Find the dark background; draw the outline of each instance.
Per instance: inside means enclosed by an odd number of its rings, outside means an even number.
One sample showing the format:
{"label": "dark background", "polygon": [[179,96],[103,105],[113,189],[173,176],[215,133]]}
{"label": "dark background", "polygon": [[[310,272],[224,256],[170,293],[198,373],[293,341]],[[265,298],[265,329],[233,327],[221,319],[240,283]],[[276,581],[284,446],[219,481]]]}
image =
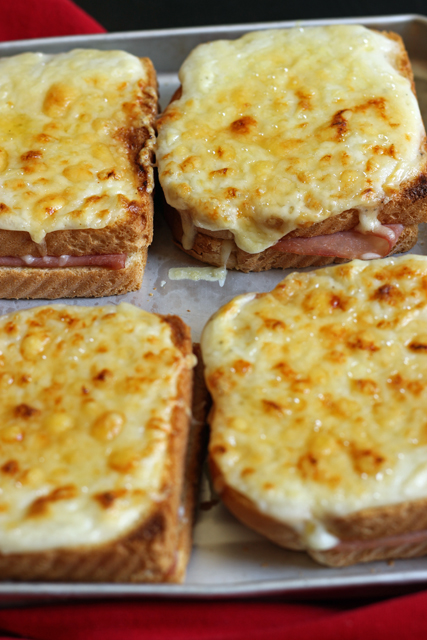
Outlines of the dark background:
{"label": "dark background", "polygon": [[169,28],[176,27],[226,24],[338,17],[386,15],[414,13],[427,15],[427,0],[339,0],[306,0],[302,1],[272,0],[245,1],[221,0],[192,0],[188,1],[166,0],[74,0],[77,4],[91,15],[109,31],[120,31]]}

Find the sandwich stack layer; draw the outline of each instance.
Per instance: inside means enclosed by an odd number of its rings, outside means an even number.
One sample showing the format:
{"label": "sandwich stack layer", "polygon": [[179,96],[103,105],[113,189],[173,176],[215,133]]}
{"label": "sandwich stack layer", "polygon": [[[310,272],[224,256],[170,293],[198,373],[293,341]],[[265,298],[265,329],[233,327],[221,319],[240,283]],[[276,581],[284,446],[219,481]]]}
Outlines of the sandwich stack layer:
{"label": "sandwich stack layer", "polygon": [[76,50],[61,54],[27,53],[0,60],[0,296],[12,298],[94,296],[109,295],[139,288],[152,235],[152,166],[155,137],[152,127],[157,110],[157,81],[151,62],[120,51]]}
{"label": "sandwich stack layer", "polygon": [[159,121],[158,163],[160,180],[168,204],[167,213],[176,240],[183,249],[204,262],[245,271],[326,263],[338,259],[382,257],[396,251],[405,251],[417,242],[416,224],[427,220],[425,189],[425,131],[414,91],[411,67],[402,40],[395,34],[374,32],[356,24],[253,32],[235,41],[221,40],[197,46],[184,63],[179,74],[182,85]]}
{"label": "sandwich stack layer", "polygon": [[427,446],[425,403],[427,379],[427,258],[419,256],[368,262],[358,261],[309,273],[291,274],[270,293],[239,295],[210,319],[201,337],[207,384],[212,396],[210,457],[215,487],[231,510],[247,524],[285,547],[304,550],[323,563],[337,565],[383,558],[426,554]]}

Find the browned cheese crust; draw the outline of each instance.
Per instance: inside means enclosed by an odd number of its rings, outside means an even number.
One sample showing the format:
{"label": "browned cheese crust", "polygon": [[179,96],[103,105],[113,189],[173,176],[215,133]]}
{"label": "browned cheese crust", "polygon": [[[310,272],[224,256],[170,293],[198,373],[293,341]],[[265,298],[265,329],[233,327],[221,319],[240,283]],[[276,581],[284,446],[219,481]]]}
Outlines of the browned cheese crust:
{"label": "browned cheese crust", "polygon": [[[245,272],[268,270],[274,268],[301,268],[311,266],[323,266],[337,262],[346,262],[342,259],[322,256],[306,256],[276,251],[273,246],[259,253],[250,254],[238,248],[234,241],[234,234],[230,231],[212,231],[197,227],[192,249],[187,250],[182,247],[182,227],[180,213],[165,202],[164,213],[172,232],[174,241],[180,249],[201,261],[216,266],[224,266],[222,260],[224,240],[232,240],[231,254],[225,266],[229,269],[234,269]],[[406,251],[416,244],[417,238],[416,225],[427,221],[427,158],[419,174],[413,179],[402,184],[398,193],[392,196],[381,209],[378,218],[382,224],[403,224],[405,229],[397,244],[389,255]],[[359,224],[359,214],[357,209],[349,209],[337,215],[306,227],[301,227],[289,233],[288,237],[311,237],[330,234],[353,229]],[[400,36],[392,32],[381,32],[387,37],[399,43],[400,47],[400,55],[397,61],[397,70],[411,82],[412,91],[416,94],[412,69],[403,41]],[[180,98],[182,94],[182,87],[179,87],[172,97],[171,102]],[[421,146],[421,151],[427,154],[427,140],[425,136]]]}
{"label": "browned cheese crust", "polygon": [[[152,135],[146,126],[136,127],[131,125],[119,134],[128,151],[129,161],[135,168],[135,180],[139,198],[131,202],[123,202],[123,206],[127,209],[126,215],[117,222],[100,229],[70,229],[51,232],[45,236],[46,247],[42,249],[38,244],[32,241],[28,232],[20,231],[12,231],[0,229],[0,256],[19,256],[28,255],[37,256],[50,255],[54,256],[67,255],[79,256],[84,255],[121,253],[131,254],[150,244],[152,240],[153,214],[152,196],[147,192],[148,179],[146,169],[138,163],[138,155],[150,140]],[[154,126],[158,108],[157,101],[148,88],[158,88],[155,70],[149,58],[141,58],[141,64],[145,67],[148,79],[139,99],[139,105],[142,114],[150,119],[150,126]]]}
{"label": "browned cheese crust", "polygon": [[[189,439],[189,408],[192,403],[192,372],[185,367],[178,382],[178,402],[173,411],[168,451],[168,463],[165,469],[161,492],[167,497],[153,508],[151,514],[121,538],[97,547],[85,546],[30,553],[0,554],[0,575],[1,579],[26,580],[107,582],[180,582],[183,578],[191,547],[191,534],[201,456],[201,445],[206,406],[205,402],[201,403],[201,397],[207,393],[200,388],[200,371],[194,374],[198,379],[199,390],[195,396],[197,403],[195,410],[198,418]],[[192,348],[189,328],[177,316],[163,316],[163,320],[169,324],[173,333],[173,340],[184,356],[191,354]],[[179,508],[182,502],[186,515],[180,519]],[[185,472],[186,453],[188,441],[187,468]]]}

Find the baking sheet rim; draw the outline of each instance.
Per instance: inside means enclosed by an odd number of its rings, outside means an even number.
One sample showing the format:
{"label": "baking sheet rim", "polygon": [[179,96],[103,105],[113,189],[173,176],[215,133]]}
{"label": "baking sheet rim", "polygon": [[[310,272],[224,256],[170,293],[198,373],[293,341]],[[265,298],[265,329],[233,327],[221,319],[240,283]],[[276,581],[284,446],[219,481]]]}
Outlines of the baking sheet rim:
{"label": "baking sheet rim", "polygon": [[[417,572],[406,570],[389,573],[382,573],[366,564],[366,573],[351,576],[343,575],[311,577],[285,578],[251,581],[240,581],[225,585],[208,585],[201,583],[185,583],[181,585],[159,584],[89,583],[0,582],[0,607],[11,601],[27,601],[36,599],[71,598],[133,597],[138,596],[186,598],[190,597],[199,599],[217,597],[265,596],[275,594],[302,594],[309,591],[324,596],[325,592],[337,589],[355,589],[364,587],[397,586],[427,583],[427,568]],[[16,49],[34,49],[49,45],[71,45],[80,43],[91,44],[120,40],[166,38],[190,35],[215,34],[227,32],[242,32],[270,28],[288,28],[294,26],[310,26],[330,24],[349,24],[360,23],[365,25],[386,24],[421,22],[427,26],[427,17],[419,14],[399,14],[388,16],[375,16],[258,23],[223,25],[142,31],[119,32],[103,34],[79,35],[0,42],[0,52],[14,54]]]}

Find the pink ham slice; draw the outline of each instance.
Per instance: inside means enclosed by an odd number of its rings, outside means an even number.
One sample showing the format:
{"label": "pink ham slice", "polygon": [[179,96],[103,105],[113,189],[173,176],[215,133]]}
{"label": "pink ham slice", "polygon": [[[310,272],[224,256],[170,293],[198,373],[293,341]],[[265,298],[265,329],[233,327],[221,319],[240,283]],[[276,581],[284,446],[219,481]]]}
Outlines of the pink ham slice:
{"label": "pink ham slice", "polygon": [[274,247],[277,251],[302,255],[336,256],[341,258],[354,259],[358,258],[365,259],[379,258],[388,255],[396,243],[403,230],[403,224],[382,225],[383,234],[373,233],[363,234],[354,230],[339,232],[333,234],[307,238],[293,237],[283,237]]}
{"label": "pink ham slice", "polygon": [[126,254],[112,254],[108,255],[67,256],[51,256],[39,257],[25,256],[21,258],[8,256],[4,257],[0,257],[0,266],[7,267],[53,268],[64,267],[76,267],[99,266],[114,270],[119,270],[125,268],[126,260]]}
{"label": "pink ham slice", "polygon": [[377,548],[380,546],[389,547],[397,547],[406,544],[419,544],[420,542],[427,543],[427,530],[419,530],[421,531],[409,532],[398,535],[368,540],[357,540],[341,542],[334,548],[335,550],[350,551],[358,550],[359,551]]}

